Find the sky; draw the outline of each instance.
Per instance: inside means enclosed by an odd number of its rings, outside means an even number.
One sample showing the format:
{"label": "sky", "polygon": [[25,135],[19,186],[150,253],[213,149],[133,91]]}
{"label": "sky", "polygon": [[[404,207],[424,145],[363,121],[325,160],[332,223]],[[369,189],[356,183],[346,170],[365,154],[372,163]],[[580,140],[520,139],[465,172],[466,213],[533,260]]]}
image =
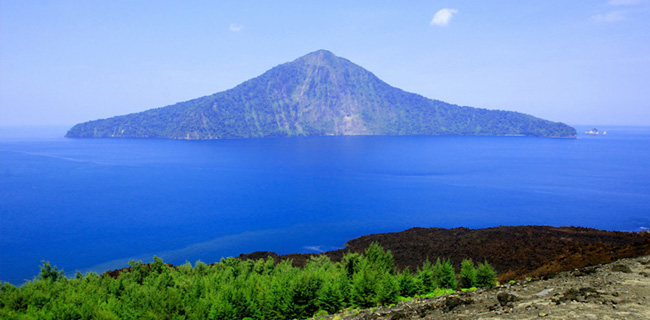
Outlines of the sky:
{"label": "sky", "polygon": [[546,119],[574,125],[650,125],[650,0],[553,1],[336,1],[47,1],[0,1],[0,126],[62,126],[165,106],[229,89],[278,65],[320,49],[326,49],[367,69],[392,86],[454,104],[522,112]]}

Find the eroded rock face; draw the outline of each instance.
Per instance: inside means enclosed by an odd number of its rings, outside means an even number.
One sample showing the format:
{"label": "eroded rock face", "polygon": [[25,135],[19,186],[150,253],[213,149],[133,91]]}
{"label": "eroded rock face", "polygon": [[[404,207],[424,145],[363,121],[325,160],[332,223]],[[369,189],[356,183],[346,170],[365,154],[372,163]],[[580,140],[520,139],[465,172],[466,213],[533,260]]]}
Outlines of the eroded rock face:
{"label": "eroded rock face", "polygon": [[415,299],[390,307],[383,307],[367,310],[348,310],[339,314],[315,318],[328,320],[337,319],[396,319],[534,319],[540,318],[551,319],[650,319],[650,279],[647,275],[650,271],[650,255],[636,258],[625,259],[609,264],[599,265],[556,274],[553,278],[518,281],[512,284],[470,292],[458,293],[429,299]]}

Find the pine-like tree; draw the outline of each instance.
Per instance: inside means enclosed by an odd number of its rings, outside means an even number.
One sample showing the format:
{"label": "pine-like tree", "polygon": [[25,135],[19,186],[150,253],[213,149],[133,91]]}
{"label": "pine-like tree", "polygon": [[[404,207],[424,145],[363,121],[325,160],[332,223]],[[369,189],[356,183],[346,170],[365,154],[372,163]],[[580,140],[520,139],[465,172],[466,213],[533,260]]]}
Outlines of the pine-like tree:
{"label": "pine-like tree", "polygon": [[436,266],[436,282],[437,286],[441,288],[452,289],[456,290],[458,283],[456,279],[455,270],[449,259],[445,259],[442,263],[438,259]]}
{"label": "pine-like tree", "polygon": [[355,273],[352,282],[351,297],[352,304],[358,307],[366,308],[375,306],[377,301],[378,286],[377,271],[365,266]]}
{"label": "pine-like tree", "polygon": [[398,275],[397,280],[400,290],[400,295],[406,297],[410,297],[416,294],[418,290],[415,278],[413,276],[410,271],[410,270],[407,266],[402,273]]}
{"label": "pine-like tree", "polygon": [[474,262],[470,259],[466,259],[461,262],[460,280],[460,284],[461,288],[471,288],[476,286],[477,278],[477,270],[475,269]]}
{"label": "pine-like tree", "polygon": [[432,292],[437,288],[435,280],[435,276],[434,267],[427,258],[423,265],[422,269],[419,270],[417,276],[418,294],[426,294]]}
{"label": "pine-like tree", "polygon": [[379,284],[379,288],[377,296],[377,302],[382,305],[388,305],[392,304],[397,303],[400,291],[399,285],[393,275],[385,273],[382,278]]}
{"label": "pine-like tree", "polygon": [[395,266],[393,256],[391,250],[385,250],[376,242],[372,242],[365,252],[365,257],[368,261],[372,268],[376,270],[381,273],[386,272],[390,273],[391,275],[395,273]]}
{"label": "pine-like tree", "polygon": [[477,281],[476,283],[477,287],[490,287],[496,285],[496,273],[492,266],[486,261],[483,263],[478,265],[477,274]]}
{"label": "pine-like tree", "polygon": [[45,280],[55,282],[60,279],[64,277],[65,274],[63,270],[58,270],[57,266],[52,267],[49,261],[45,262],[43,259],[42,263],[44,264],[40,267],[41,270],[38,277],[41,280]]}

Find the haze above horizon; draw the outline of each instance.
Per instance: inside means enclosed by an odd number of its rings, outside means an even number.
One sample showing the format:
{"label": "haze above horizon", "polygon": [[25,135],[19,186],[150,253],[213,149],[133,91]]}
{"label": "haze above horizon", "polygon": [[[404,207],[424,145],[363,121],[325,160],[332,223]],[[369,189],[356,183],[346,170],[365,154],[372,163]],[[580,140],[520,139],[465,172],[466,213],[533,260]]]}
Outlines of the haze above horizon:
{"label": "haze above horizon", "polygon": [[272,3],[241,1],[237,3],[125,1],[97,2],[0,2],[0,126],[67,125],[160,107],[227,90],[276,66],[320,49],[328,50],[365,68],[394,87],[450,103],[482,108],[517,111],[550,120],[573,124],[650,125],[650,32],[650,0],[611,0],[531,3],[515,1],[480,2],[466,1],[419,1],[404,3],[378,3],[369,1],[316,3],[295,1]]}

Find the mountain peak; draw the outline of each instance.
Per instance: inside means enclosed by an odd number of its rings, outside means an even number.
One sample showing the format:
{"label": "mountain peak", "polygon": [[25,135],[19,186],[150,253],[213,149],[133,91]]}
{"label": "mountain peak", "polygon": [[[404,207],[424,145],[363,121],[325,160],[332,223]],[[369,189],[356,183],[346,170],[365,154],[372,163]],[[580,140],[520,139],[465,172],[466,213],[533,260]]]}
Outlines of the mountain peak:
{"label": "mountain peak", "polygon": [[322,59],[324,58],[329,59],[334,58],[338,58],[336,55],[329,51],[324,49],[321,49],[307,54],[297,59]]}
{"label": "mountain peak", "polygon": [[[328,66],[332,67],[341,66],[349,66],[356,65],[346,59],[337,56],[333,53],[327,50],[322,49],[310,53],[303,56],[293,61],[293,62],[297,63],[301,63],[305,64],[309,66]],[[356,66],[360,68],[362,67]]]}
{"label": "mountain peak", "polygon": [[564,124],[551,122],[520,113],[462,107],[431,99],[395,88],[382,81],[367,70],[326,50],[317,50],[290,62],[279,65],[259,76],[226,91],[165,107],[132,114],[78,124],[68,132],[67,137],[147,137],[185,139],[207,139],[325,135],[514,135],[576,137],[575,129]]}

